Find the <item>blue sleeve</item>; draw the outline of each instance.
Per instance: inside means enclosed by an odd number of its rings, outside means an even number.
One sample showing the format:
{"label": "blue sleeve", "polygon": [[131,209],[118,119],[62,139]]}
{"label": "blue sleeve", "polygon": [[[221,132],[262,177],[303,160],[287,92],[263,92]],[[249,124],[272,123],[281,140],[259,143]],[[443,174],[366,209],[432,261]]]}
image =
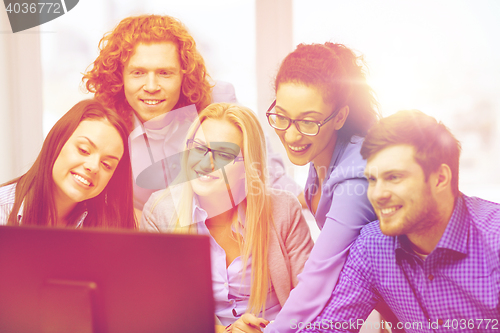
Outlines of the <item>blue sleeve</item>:
{"label": "blue sleeve", "polygon": [[231,83],[222,81],[217,81],[214,86],[212,90],[212,103],[218,103],[222,102],[231,103],[236,103],[238,102],[235,94],[235,89],[233,85]]}
{"label": "blue sleeve", "polygon": [[373,268],[368,257],[368,252],[364,245],[365,240],[358,239],[352,247],[346,263],[339,278],[339,282],[330,298],[328,303],[319,316],[310,322],[302,324],[300,332],[358,332],[373,309],[380,300],[374,288],[373,273]]}
{"label": "blue sleeve", "polygon": [[[304,267],[303,272],[298,276],[299,282],[297,287],[293,290],[284,306],[273,323],[266,328],[265,333],[276,333],[297,332],[293,327],[293,322],[313,322],[323,309],[331,296],[347,256],[350,247],[359,234],[363,226],[375,219],[372,207],[366,196],[367,180],[363,178],[354,178],[335,185],[332,202],[324,226]],[[355,187],[359,190],[354,191]]]}

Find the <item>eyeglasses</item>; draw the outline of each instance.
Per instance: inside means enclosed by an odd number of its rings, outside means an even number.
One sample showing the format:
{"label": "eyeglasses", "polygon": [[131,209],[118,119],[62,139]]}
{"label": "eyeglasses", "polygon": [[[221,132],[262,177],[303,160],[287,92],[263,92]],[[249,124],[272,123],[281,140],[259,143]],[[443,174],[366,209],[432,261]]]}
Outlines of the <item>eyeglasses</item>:
{"label": "eyeglasses", "polygon": [[[209,152],[211,152],[215,163],[221,166],[229,164],[232,161],[234,165],[234,163],[238,161],[243,161],[244,157],[240,157],[234,154],[223,151],[210,148],[192,139],[188,139],[186,144],[191,153],[197,155],[201,160]],[[218,142],[216,143],[212,143],[212,145],[216,144],[218,147],[231,149],[236,150],[239,152],[240,148],[236,144],[228,142]]]}
{"label": "eyeglasses", "polygon": [[339,110],[334,111],[331,115],[321,122],[309,120],[291,119],[285,116],[276,113],[270,112],[276,105],[276,99],[269,108],[266,114],[269,124],[274,128],[278,130],[287,130],[294,123],[299,132],[304,135],[309,136],[314,136],[318,135],[321,127],[322,126],[335,117]]}

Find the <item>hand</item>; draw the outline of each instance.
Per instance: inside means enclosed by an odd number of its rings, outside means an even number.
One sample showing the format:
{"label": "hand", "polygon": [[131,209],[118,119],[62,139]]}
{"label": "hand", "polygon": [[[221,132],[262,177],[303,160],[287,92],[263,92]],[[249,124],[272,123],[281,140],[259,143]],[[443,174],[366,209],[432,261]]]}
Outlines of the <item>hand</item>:
{"label": "hand", "polygon": [[262,329],[266,327],[269,321],[263,318],[259,318],[254,315],[249,313],[245,313],[236,321],[229,327],[228,332],[239,333],[258,333],[262,332],[261,328]]}
{"label": "hand", "polygon": [[223,333],[227,332],[226,327],[221,325],[217,325],[216,323],[215,328],[215,333]]}

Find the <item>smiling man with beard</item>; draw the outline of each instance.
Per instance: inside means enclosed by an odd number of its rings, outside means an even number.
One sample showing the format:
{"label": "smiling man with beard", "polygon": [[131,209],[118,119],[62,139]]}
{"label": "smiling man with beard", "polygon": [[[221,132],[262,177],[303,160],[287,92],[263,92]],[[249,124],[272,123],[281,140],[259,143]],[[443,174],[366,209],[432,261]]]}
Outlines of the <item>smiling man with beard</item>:
{"label": "smiling man with beard", "polygon": [[464,330],[478,332],[489,332],[500,329],[500,219],[500,205],[474,197],[468,197],[459,191],[458,184],[460,144],[444,125],[419,111],[402,111],[383,119],[369,131],[361,149],[361,154],[367,161],[365,174],[369,182],[368,197],[379,219],[365,227],[351,249],[339,281],[327,306],[313,323],[302,323],[303,332],[358,331],[371,311],[380,300],[385,301],[399,320],[395,328],[411,332],[424,332]]}

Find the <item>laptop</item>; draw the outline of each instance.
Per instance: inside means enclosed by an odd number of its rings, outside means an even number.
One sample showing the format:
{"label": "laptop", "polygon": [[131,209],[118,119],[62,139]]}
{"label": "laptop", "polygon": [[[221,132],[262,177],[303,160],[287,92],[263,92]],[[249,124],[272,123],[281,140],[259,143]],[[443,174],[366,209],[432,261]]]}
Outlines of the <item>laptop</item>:
{"label": "laptop", "polygon": [[26,227],[0,226],[0,332],[80,332],[85,333],[166,332],[214,332],[214,309],[211,276],[209,237],[201,235],[184,235],[149,233],[126,231],[81,230],[44,227]]}

